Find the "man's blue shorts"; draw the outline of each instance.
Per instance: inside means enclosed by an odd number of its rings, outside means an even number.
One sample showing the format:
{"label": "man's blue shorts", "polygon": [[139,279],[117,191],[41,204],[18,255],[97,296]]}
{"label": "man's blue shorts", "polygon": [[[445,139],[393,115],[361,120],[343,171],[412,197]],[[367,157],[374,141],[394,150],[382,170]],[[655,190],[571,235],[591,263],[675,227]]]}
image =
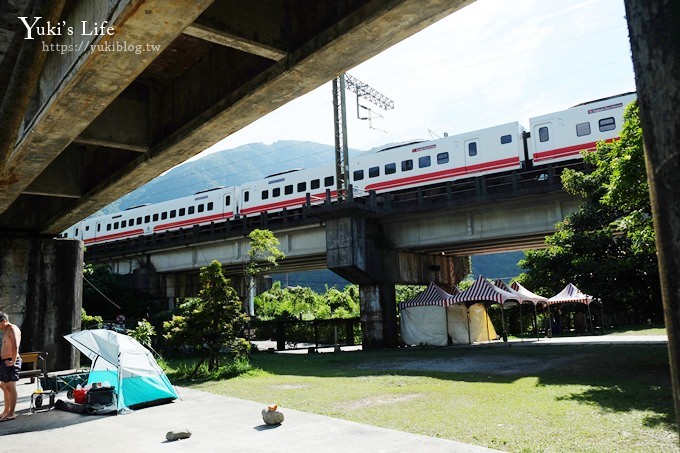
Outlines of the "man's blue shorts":
{"label": "man's blue shorts", "polygon": [[0,382],[19,381],[19,372],[21,369],[21,358],[19,357],[16,362],[13,366],[7,365],[7,363],[4,359],[0,365]]}

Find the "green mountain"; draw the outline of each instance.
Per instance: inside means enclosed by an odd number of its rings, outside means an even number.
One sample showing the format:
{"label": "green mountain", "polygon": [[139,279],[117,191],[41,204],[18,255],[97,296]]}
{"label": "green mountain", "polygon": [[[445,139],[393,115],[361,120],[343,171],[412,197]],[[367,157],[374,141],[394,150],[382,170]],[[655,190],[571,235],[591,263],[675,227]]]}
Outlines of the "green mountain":
{"label": "green mountain", "polygon": [[303,141],[279,141],[271,144],[255,143],[213,153],[201,158],[177,166],[128,194],[101,210],[97,215],[114,212],[145,203],[155,203],[191,195],[199,191],[221,186],[228,187],[263,178],[271,174],[295,168],[306,168],[318,166],[335,159],[335,152],[333,146]]}

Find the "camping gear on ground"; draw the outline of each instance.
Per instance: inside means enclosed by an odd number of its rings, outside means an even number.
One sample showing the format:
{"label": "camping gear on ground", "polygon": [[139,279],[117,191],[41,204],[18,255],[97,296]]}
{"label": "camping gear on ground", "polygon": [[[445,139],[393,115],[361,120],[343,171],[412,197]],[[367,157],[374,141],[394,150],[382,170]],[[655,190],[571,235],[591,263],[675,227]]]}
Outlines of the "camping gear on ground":
{"label": "camping gear on ground", "polygon": [[117,401],[115,389],[113,386],[94,386],[86,392],[86,403],[89,414],[103,414],[117,412]]}
{"label": "camping gear on ground", "polygon": [[49,405],[43,410],[48,410],[54,406],[56,393],[51,390],[43,390],[39,388],[32,393],[31,397],[31,401],[29,409],[30,413],[34,413],[43,407],[43,403],[47,400]]}
{"label": "camping gear on ground", "polygon": [[88,378],[88,385],[108,382],[113,389],[116,399],[116,409],[118,413],[126,409],[135,409],[151,405],[165,403],[177,399],[178,395],[166,376],[153,357],[150,351],[133,338],[110,330],[100,329],[82,331],[63,336],[92,361],[91,369]]}
{"label": "camping gear on ground", "polygon": [[67,370],[69,371],[53,372],[48,373],[47,376],[41,379],[41,384],[43,389],[56,391],[56,393],[60,393],[66,390],[69,399],[73,399],[75,390],[79,385],[84,388],[87,384],[89,373],[88,371],[78,370]]}
{"label": "camping gear on ground", "polygon": [[86,404],[87,402],[87,390],[79,385],[78,385],[76,389],[74,389],[73,394],[73,398],[76,404]]}

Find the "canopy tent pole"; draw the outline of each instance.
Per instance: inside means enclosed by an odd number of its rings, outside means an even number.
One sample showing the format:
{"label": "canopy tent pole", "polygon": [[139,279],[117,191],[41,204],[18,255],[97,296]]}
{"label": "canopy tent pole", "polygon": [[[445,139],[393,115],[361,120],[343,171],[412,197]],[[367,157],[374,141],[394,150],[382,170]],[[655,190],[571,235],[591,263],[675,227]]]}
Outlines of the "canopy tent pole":
{"label": "canopy tent pole", "polygon": [[470,320],[469,305],[468,307],[466,303],[467,322],[468,328],[468,335],[469,343],[467,344],[472,344],[471,337],[470,324]]}
{"label": "canopy tent pole", "polygon": [[521,342],[523,342],[523,330],[522,317],[521,302],[518,302],[519,312],[520,333]]}
{"label": "canopy tent pole", "polygon": [[488,310],[486,306],[486,304],[484,304],[485,316],[485,320],[487,335],[487,342],[490,342],[489,325],[490,319],[488,315]]}
{"label": "canopy tent pole", "polygon": [[548,337],[552,338],[552,316],[549,303],[544,308],[544,314],[545,312],[545,308],[547,307],[549,323]]}
{"label": "canopy tent pole", "polygon": [[605,331],[604,314],[602,301],[599,299],[598,299],[601,309],[601,322],[602,332],[603,334],[607,333]]}
{"label": "canopy tent pole", "polygon": [[537,316],[537,312],[536,303],[534,303],[534,327],[537,337],[537,341],[540,341],[540,336],[538,327]]}
{"label": "canopy tent pole", "polygon": [[593,322],[590,307],[590,303],[587,303],[587,308],[589,320],[590,324],[591,334],[594,334]]}
{"label": "canopy tent pole", "polygon": [[501,316],[503,335],[503,341],[507,343],[508,339],[508,336],[507,331],[505,326],[504,313],[504,307],[503,309],[504,304],[501,304]]}
{"label": "canopy tent pole", "polygon": [[453,342],[449,343],[449,340],[450,336],[448,332],[448,306],[447,306],[445,301],[443,301],[443,305],[445,312],[446,331],[447,333],[447,345],[452,343]]}

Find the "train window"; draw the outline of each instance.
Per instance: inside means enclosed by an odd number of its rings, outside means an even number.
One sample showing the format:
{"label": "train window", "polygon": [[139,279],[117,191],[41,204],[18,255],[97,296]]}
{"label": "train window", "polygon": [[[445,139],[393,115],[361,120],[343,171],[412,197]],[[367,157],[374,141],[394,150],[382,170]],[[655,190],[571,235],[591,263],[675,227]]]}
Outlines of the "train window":
{"label": "train window", "polygon": [[545,127],[540,127],[538,133],[539,131],[539,141],[541,142],[545,142],[549,140],[549,132],[548,127],[544,126]]}
{"label": "train window", "polygon": [[119,222],[114,222],[113,229],[116,230],[114,229],[119,229]]}
{"label": "train window", "polygon": [[412,159],[408,159],[401,162],[401,170],[404,171],[409,171],[413,169],[413,161]]}
{"label": "train window", "polygon": [[209,202],[208,204],[207,202],[207,210],[209,211],[213,210],[214,204],[213,202]]}
{"label": "train window", "polygon": [[121,228],[125,228],[127,226],[127,222],[128,221],[124,220],[122,221],[121,222]]}
{"label": "train window", "polygon": [[162,212],[161,215],[161,220],[163,220],[167,219],[167,214],[169,213],[165,212]]}
{"label": "train window", "polygon": [[261,195],[261,199],[264,200],[269,198],[269,194],[268,190],[264,190]]}
{"label": "train window", "polygon": [[249,191],[245,191],[244,194],[244,202],[248,202],[249,200]]}
{"label": "train window", "polygon": [[177,210],[171,210],[169,216],[171,218],[175,218],[177,215]]}
{"label": "train window", "polygon": [[281,194],[281,189],[279,188],[275,188],[273,189],[272,190],[272,197],[279,197]]}
{"label": "train window", "polygon": [[368,170],[368,174],[369,178],[379,177],[380,173],[378,165],[373,167],[370,167]]}
{"label": "train window", "polygon": [[178,212],[178,216],[185,216],[186,214],[186,208],[180,208]]}
{"label": "train window", "polygon": [[101,223],[98,223],[97,226],[97,232],[100,232],[101,230]]}
{"label": "train window", "polygon": [[199,204],[197,208],[197,211],[200,213],[204,212],[205,208],[204,204]]}
{"label": "train window", "polygon": [[79,233],[79,229],[77,227],[75,230],[74,237],[77,237]]}
{"label": "train window", "polygon": [[190,215],[194,214],[195,210],[195,206],[189,206],[187,210],[187,213]]}
{"label": "train window", "polygon": [[230,194],[229,196],[228,194],[225,198],[225,206],[230,206],[231,204]]}
{"label": "train window", "polygon": [[88,224],[85,228],[85,231],[89,231],[90,228]]}
{"label": "train window", "polygon": [[293,193],[294,189],[293,190],[293,185],[287,185],[285,186],[284,187],[284,193],[285,195],[289,195]]}
{"label": "train window", "polygon": [[318,189],[320,186],[321,188],[321,182],[317,179],[312,179],[312,181],[309,186],[313,189],[311,190]]}
{"label": "train window", "polygon": [[106,229],[108,231],[110,231],[112,227],[112,226],[111,224],[107,224]]}
{"label": "train window", "polygon": [[324,186],[326,187],[330,187],[334,185],[334,178],[333,176],[329,176],[324,178]]}
{"label": "train window", "polygon": [[149,223],[151,221],[151,217],[150,215],[146,215],[144,218],[144,223]]}
{"label": "train window", "polygon": [[588,122],[583,122],[585,123],[580,123],[576,125],[576,135],[579,137],[589,135],[591,134],[591,130],[590,123]]}
{"label": "train window", "polygon": [[385,164],[384,170],[385,168],[385,174],[391,174],[396,173],[396,164],[394,163],[387,163],[389,164]]}
{"label": "train window", "polygon": [[419,168],[423,168],[428,167],[431,165],[431,157],[429,156],[421,156],[418,160]]}
{"label": "train window", "polygon": [[449,153],[447,152],[437,153],[437,164],[444,164],[449,162]]}
{"label": "train window", "polygon": [[353,180],[355,181],[359,181],[364,179],[364,170],[362,169],[360,170],[355,170],[353,173]]}
{"label": "train window", "polygon": [[155,213],[157,214],[153,214],[153,221],[155,222],[159,220],[159,214]]}
{"label": "train window", "polygon": [[306,190],[306,182],[301,182],[297,184],[297,192],[305,192]]}
{"label": "train window", "polygon": [[599,130],[602,132],[613,130],[616,128],[615,121],[616,120],[612,117],[607,117],[609,118],[604,118],[599,120]]}
{"label": "train window", "polygon": [[477,154],[477,142],[473,142],[475,141],[468,143],[468,153],[470,157],[476,156]]}
{"label": "train window", "polygon": [[142,217],[138,217],[136,221],[137,226],[138,225],[141,225],[142,223]]}
{"label": "train window", "polygon": [[512,142],[512,136],[511,134],[507,134],[500,137],[500,143],[503,144],[508,144]]}

